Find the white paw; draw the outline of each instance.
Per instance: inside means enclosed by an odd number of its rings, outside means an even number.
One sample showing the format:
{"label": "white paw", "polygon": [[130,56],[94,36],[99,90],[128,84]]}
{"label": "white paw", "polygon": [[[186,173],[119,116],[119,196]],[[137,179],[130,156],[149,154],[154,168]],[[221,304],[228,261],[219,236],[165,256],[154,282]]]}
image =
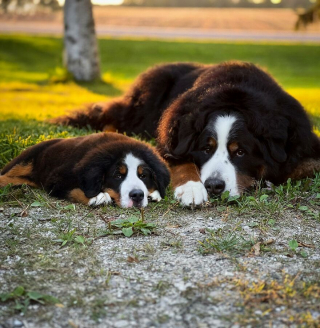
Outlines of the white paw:
{"label": "white paw", "polygon": [[199,205],[203,203],[205,201],[207,201],[208,197],[207,192],[204,186],[201,182],[188,181],[188,182],[183,185],[180,186],[175,189],[174,196],[181,204],[182,205],[186,206],[195,205]]}
{"label": "white paw", "polygon": [[97,196],[90,199],[88,203],[89,206],[95,206],[103,204],[107,204],[112,202],[112,200],[109,194],[101,192]]}
{"label": "white paw", "polygon": [[148,197],[150,197],[152,201],[156,201],[158,202],[162,200],[162,196],[161,198],[159,191],[156,190],[154,191],[151,193],[150,193]]}

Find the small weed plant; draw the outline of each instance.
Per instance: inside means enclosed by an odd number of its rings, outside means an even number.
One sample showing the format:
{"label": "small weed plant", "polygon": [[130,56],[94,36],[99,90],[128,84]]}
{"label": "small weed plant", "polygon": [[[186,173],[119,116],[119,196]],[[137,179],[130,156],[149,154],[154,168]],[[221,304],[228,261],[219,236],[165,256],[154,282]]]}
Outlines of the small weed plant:
{"label": "small weed plant", "polygon": [[156,227],[157,226],[153,223],[145,222],[142,214],[141,218],[135,216],[129,217],[131,218],[112,220],[114,221],[108,221],[108,230],[102,232],[102,235],[113,234],[113,235],[122,234],[127,237],[130,237],[138,234],[149,235],[153,232]]}
{"label": "small weed plant", "polygon": [[202,255],[206,255],[216,253],[229,253],[235,255],[239,254],[243,254],[251,249],[255,242],[251,239],[247,239],[242,236],[240,236],[233,231],[223,231],[223,229],[219,229],[215,230],[205,229],[210,235],[202,241],[200,241],[199,251]]}
{"label": "small weed plant", "polygon": [[58,299],[52,296],[34,291],[28,291],[22,286],[17,286],[12,292],[4,293],[0,294],[0,301],[3,303],[14,302],[13,309],[24,314],[27,310],[30,304],[35,303],[44,305],[51,304],[59,304],[60,302]]}

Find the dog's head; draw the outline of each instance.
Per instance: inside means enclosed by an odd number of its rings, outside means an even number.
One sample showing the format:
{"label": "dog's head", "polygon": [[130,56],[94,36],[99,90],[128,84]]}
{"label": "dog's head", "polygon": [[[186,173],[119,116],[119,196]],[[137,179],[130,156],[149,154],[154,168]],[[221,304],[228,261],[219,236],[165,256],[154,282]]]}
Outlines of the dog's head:
{"label": "dog's head", "polygon": [[[277,183],[282,182],[287,175],[290,165],[297,160],[301,151],[301,141],[304,134],[308,139],[310,128],[307,120],[304,116],[301,121],[306,121],[305,127],[297,121],[301,111],[299,103],[290,98],[284,106],[278,99],[270,97],[233,86],[227,86],[217,88],[195,88],[188,91],[175,102],[171,106],[163,118],[159,128],[159,142],[162,155],[175,160],[183,160],[194,161],[199,169],[201,180],[210,194],[219,194],[227,190],[232,195],[236,195],[253,185],[254,181],[262,178]],[[291,100],[291,110],[296,110],[297,118],[285,113]]]}
{"label": "dog's head", "polygon": [[78,168],[79,185],[89,199],[94,197],[101,192],[107,192],[117,205],[125,208],[134,207],[143,207],[147,206],[149,200],[160,201],[165,195],[165,190],[169,183],[170,179],[169,172],[165,163],[153,149],[144,143],[129,139],[128,137],[121,138],[121,142],[117,142],[110,144],[100,145],[95,149],[79,163]]}

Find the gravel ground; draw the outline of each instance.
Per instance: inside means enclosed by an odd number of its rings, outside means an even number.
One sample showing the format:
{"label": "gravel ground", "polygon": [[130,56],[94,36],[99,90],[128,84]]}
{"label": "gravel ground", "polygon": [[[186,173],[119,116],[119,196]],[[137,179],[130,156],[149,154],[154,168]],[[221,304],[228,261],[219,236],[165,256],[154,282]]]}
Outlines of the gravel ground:
{"label": "gravel ground", "polygon": [[[41,207],[36,208],[30,207],[24,214],[21,207],[3,205],[0,210],[1,247],[0,282],[0,292],[9,292],[19,285],[57,297],[61,303],[54,305],[31,304],[24,315],[14,310],[14,302],[1,303],[0,327],[209,327],[220,327],[263,326],[280,327],[317,326],[320,321],[320,287],[318,283],[320,275],[320,222],[292,210],[284,210],[270,218],[267,210],[259,213],[251,210],[239,215],[233,206],[210,206],[200,210],[181,209],[176,204],[163,206],[154,205],[145,212],[147,220],[156,224],[157,232],[148,236],[139,235],[128,238],[116,235],[100,237],[98,232],[106,230],[105,218],[129,217],[133,212],[108,207],[92,210],[76,204],[75,211],[61,210],[61,202],[59,208]],[[203,255],[199,252],[200,242],[211,238],[210,229],[226,241],[230,231],[236,235],[237,252],[214,250],[210,255]],[[69,242],[63,248],[55,242],[60,232],[72,229],[79,235],[94,238],[93,242],[84,246]],[[241,246],[242,240],[250,240],[253,245],[266,245],[255,252],[254,248]],[[293,238],[301,244],[295,251],[289,250],[288,243]],[[306,296],[306,282],[314,291]],[[262,226],[263,222],[273,223]]]}

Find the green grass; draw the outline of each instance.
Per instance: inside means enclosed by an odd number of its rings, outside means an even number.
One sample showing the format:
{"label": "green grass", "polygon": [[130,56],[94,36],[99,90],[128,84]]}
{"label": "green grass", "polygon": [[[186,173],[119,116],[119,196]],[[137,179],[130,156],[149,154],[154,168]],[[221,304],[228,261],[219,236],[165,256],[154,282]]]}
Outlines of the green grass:
{"label": "green grass", "polygon": [[0,168],[3,166],[26,147],[49,138],[82,135],[87,131],[68,128],[61,128],[38,122],[50,117],[58,116],[74,108],[80,107],[85,103],[104,100],[114,96],[118,96],[126,90],[137,75],[152,65],[166,62],[185,61],[195,61],[205,63],[216,63],[227,60],[241,60],[253,62],[267,69],[279,82],[287,90],[301,101],[311,116],[317,132],[320,128],[320,68],[317,61],[320,56],[320,48],[316,45],[249,43],[193,42],[185,42],[141,40],[105,39],[99,40],[103,81],[92,83],[78,83],[68,80],[63,83],[50,83],[56,78],[65,77],[62,68],[62,55],[63,43],[61,38],[47,37],[38,37],[19,35],[2,35],[0,39],[0,88],[1,94],[0,119],[5,121],[1,122],[0,135]]}
{"label": "green grass", "polygon": [[[282,85],[288,88],[297,87],[320,87],[318,59],[320,55],[320,49],[318,45],[249,43],[193,42],[187,42],[136,40],[99,39],[101,66],[103,73],[119,79],[132,80],[141,72],[152,65],[165,62],[184,61],[193,61],[205,63],[215,63],[228,60],[242,60],[252,62],[268,69]],[[52,73],[57,66],[61,66],[63,44],[61,38],[47,37],[19,36],[0,36],[0,67],[1,71],[0,82],[12,81],[35,82],[39,83],[47,78],[47,74]]]}

